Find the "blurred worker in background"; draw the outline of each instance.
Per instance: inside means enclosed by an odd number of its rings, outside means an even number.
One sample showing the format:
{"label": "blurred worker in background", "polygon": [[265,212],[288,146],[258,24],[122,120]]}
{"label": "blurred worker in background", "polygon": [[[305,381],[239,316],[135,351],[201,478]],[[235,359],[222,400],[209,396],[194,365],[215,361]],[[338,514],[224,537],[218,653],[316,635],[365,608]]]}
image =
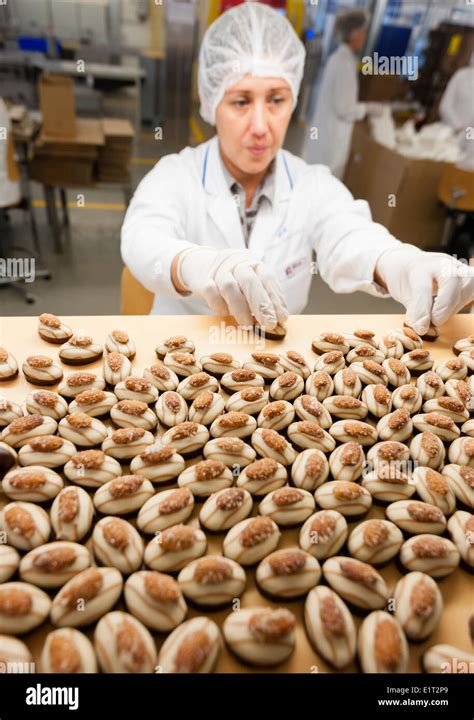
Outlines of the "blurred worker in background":
{"label": "blurred worker in background", "polygon": [[14,144],[11,126],[11,120],[6,105],[0,96],[0,128],[4,129],[5,137],[0,139],[0,208],[7,208],[16,205],[20,200],[21,196],[18,167],[14,155]]}
{"label": "blurred worker in background", "polygon": [[439,106],[439,113],[442,121],[453,129],[459,135],[459,143],[464,156],[459,164],[463,169],[474,171],[474,139],[469,134],[474,126],[474,52],[471,56],[470,66],[459,68],[453,75],[447,85]]}
{"label": "blurred worker in background", "polygon": [[327,165],[335,176],[342,180],[349,155],[353,128],[355,122],[362,119],[368,114],[379,115],[382,111],[382,104],[373,102],[359,102],[358,57],[366,42],[368,29],[368,18],[364,11],[356,9],[343,12],[336,20],[336,36],[342,42],[329,58],[323,71],[314,117],[310,123],[311,128],[317,128],[317,139],[308,137],[305,145],[304,158],[309,163],[321,163]]}

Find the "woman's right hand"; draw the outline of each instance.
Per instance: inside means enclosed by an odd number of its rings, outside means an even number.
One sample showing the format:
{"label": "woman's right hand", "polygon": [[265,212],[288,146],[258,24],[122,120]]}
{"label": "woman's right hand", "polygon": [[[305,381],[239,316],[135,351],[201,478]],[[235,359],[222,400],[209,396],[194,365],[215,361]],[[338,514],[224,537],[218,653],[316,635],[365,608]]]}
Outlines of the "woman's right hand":
{"label": "woman's right hand", "polygon": [[177,277],[180,285],[185,291],[196,294],[205,300],[216,315],[233,315],[241,326],[251,326],[256,323],[269,330],[288,319],[288,312],[285,297],[277,280],[259,259],[254,257],[249,249],[236,249],[216,250],[210,247],[197,247],[182,251],[177,262]]}

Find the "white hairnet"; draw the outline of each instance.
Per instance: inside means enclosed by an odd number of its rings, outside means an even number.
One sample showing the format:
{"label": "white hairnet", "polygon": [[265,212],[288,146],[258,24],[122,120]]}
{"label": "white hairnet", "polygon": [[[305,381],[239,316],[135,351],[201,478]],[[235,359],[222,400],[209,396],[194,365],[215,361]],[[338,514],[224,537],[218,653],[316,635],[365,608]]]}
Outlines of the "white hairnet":
{"label": "white hairnet", "polygon": [[276,11],[265,5],[254,2],[246,2],[223,13],[207,30],[204,36],[199,57],[198,86],[201,103],[200,113],[204,120],[214,126],[216,109],[227,89],[248,74],[260,77],[281,77],[289,83],[293,96],[293,109],[296,104],[304,67],[305,49],[288,20]]}
{"label": "white hairnet", "polygon": [[336,33],[343,42],[349,41],[353,32],[360,29],[368,24],[368,16],[363,10],[357,9],[352,9],[343,12],[336,18]]}

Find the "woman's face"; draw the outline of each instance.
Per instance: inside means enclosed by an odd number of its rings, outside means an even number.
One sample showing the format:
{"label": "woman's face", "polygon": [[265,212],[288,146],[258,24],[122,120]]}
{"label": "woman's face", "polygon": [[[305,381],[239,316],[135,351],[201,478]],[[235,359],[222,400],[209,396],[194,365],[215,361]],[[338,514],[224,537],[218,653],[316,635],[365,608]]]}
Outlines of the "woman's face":
{"label": "woman's face", "polygon": [[279,149],[283,144],[292,112],[292,93],[289,84],[281,78],[261,78],[248,75],[226,91],[216,111],[216,124],[221,150],[227,160],[241,173],[247,175],[262,173],[267,168]]}

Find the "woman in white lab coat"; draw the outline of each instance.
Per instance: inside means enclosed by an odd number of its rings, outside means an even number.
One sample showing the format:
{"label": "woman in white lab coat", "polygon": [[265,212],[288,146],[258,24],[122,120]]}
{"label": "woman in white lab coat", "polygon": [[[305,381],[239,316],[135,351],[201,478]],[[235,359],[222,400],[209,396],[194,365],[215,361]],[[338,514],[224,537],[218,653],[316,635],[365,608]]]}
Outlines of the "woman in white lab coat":
{"label": "woman in white lab coat", "polygon": [[[248,326],[256,321],[269,330],[286,320],[288,313],[300,313],[306,304],[313,273],[317,271],[335,292],[347,293],[362,290],[373,295],[392,296],[407,307],[407,319],[420,332],[425,332],[431,321],[438,325],[468,302],[474,294],[474,280],[466,282],[443,276],[443,255],[433,255],[397,241],[385,228],[372,222],[367,202],[354,200],[348,190],[324,166],[310,166],[282,148],[303,73],[304,49],[287,20],[263,4],[245,3],[223,14],[206,32],[199,57],[199,88],[202,118],[216,126],[217,135],[206,143],[163,157],[139,185],[128,209],[122,230],[122,257],[134,276],[155,295],[152,314],[232,314],[241,325]],[[439,286],[438,298],[432,308],[432,282]]]}
{"label": "woman in white lab coat", "polygon": [[[365,45],[368,25],[366,13],[356,9],[343,12],[336,20],[336,35],[341,42],[337,49],[330,56],[323,70],[314,117],[310,123],[311,129],[305,144],[304,157],[307,162],[326,164],[337,178],[342,180],[349,155],[354,123],[362,119],[368,114],[380,115],[381,107],[380,103],[359,102],[358,54]],[[317,129],[317,135],[312,129]]]}
{"label": "woman in white lab coat", "polygon": [[7,208],[16,205],[20,200],[21,196],[18,167],[14,158],[14,146],[11,125],[11,120],[6,105],[0,96],[0,208]]}
{"label": "woman in white lab coat", "polygon": [[470,60],[470,65],[459,69],[454,73],[447,85],[439,106],[439,113],[442,121],[451,127],[458,136],[458,141],[462,154],[462,159],[456,164],[460,168],[474,172],[474,149],[471,135],[474,124],[474,52]]}
{"label": "woman in white lab coat", "polygon": [[439,106],[439,111],[442,121],[452,127],[455,132],[465,131],[474,124],[474,52],[471,57],[470,65],[457,70],[450,79],[447,85]]}

